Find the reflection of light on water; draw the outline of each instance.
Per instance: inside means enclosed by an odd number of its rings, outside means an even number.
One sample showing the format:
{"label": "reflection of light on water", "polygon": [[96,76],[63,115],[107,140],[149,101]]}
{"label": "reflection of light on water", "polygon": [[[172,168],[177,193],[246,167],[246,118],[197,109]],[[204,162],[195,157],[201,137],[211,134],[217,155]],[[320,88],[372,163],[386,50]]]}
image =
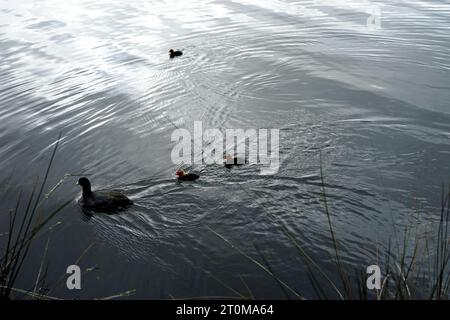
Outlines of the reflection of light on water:
{"label": "reflection of light on water", "polygon": [[372,84],[370,86],[375,89],[380,90],[384,90],[385,88],[384,86]]}
{"label": "reflection of light on water", "polygon": [[[15,55],[27,67],[19,69],[11,68],[10,73],[17,78],[21,78],[28,71],[30,75],[37,74],[43,75],[34,79],[36,86],[35,95],[51,100],[58,98],[58,94],[54,89],[53,80],[61,75],[73,73],[74,68],[82,70],[72,84],[76,86],[83,85],[85,90],[89,91],[90,84],[96,79],[105,79],[104,84],[99,81],[95,82],[95,89],[109,88],[116,83],[121,90],[130,90],[135,93],[142,94],[149,88],[145,84],[148,78],[142,68],[136,68],[133,64],[127,65],[127,61],[117,61],[113,56],[120,54],[128,55],[130,60],[146,59],[151,48],[162,41],[162,34],[158,31],[162,25],[161,20],[145,6],[135,7],[131,4],[126,4],[112,10],[110,1],[65,1],[63,6],[61,1],[39,2],[32,2],[33,6],[28,6],[18,3],[14,3],[12,8],[8,7],[23,18],[10,21],[8,36],[22,43],[26,50],[20,55]],[[31,24],[50,21],[61,22],[45,32],[40,29],[28,29],[28,18]],[[33,43],[39,50],[29,50],[28,43]],[[61,42],[57,36],[63,34],[67,35]],[[71,79],[67,78],[64,83],[70,85]],[[82,76],[87,76],[84,81],[79,81]],[[134,34],[129,33],[130,28],[134,29]],[[94,73],[99,76],[93,78]]]}

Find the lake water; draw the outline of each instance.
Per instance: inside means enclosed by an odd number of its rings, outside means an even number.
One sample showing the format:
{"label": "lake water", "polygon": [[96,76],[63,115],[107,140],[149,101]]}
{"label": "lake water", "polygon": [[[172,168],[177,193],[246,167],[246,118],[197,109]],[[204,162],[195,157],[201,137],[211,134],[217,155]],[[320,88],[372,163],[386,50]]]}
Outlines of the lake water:
{"label": "lake water", "polygon": [[[238,250],[259,261],[263,255],[277,275],[307,297],[314,297],[304,265],[293,245],[269,216],[283,222],[298,241],[333,278],[337,274],[330,257],[333,251],[321,190],[319,149],[321,153],[327,199],[344,263],[359,273],[384,253],[390,240],[394,244],[404,226],[419,212],[421,225],[434,221],[439,215],[442,185],[450,183],[450,3],[446,1],[241,0],[231,1],[120,1],[106,0],[0,1],[0,181],[8,181],[11,187],[0,203],[0,242],[5,240],[8,209],[14,207],[19,189],[29,196],[36,177],[43,177],[59,132],[63,133],[45,190],[63,180],[41,209],[44,215],[68,199],[74,199],[50,224],[52,231],[43,233],[34,244],[16,285],[23,289],[33,288],[48,239],[47,294],[62,298],[100,298],[135,289],[134,299],[246,295],[249,289],[256,298],[285,298],[276,282]],[[193,130],[194,121],[202,121],[204,128],[280,129],[280,170],[273,176],[261,176],[256,165],[229,170],[217,165],[193,166],[202,176],[196,183],[177,183],[174,174],[177,167],[171,160],[171,135],[176,127]],[[77,203],[81,191],[76,184],[79,174],[88,176],[96,189],[120,189],[135,201],[135,206],[119,215],[83,216]],[[63,280],[68,265],[77,264],[83,269],[82,290],[68,291]],[[184,49],[184,56],[170,61],[168,57],[169,48]]]}

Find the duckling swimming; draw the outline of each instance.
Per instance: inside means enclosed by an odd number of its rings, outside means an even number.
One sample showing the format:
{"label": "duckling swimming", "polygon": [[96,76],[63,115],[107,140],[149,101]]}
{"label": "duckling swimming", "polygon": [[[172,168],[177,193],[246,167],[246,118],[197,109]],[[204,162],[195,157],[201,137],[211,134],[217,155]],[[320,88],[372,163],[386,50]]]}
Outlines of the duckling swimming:
{"label": "duckling swimming", "polygon": [[223,157],[224,161],[224,166],[229,169],[230,168],[231,168],[234,166],[238,166],[243,165],[248,163],[247,159],[239,157],[234,157],[230,155],[226,155]]}
{"label": "duckling swimming", "polygon": [[187,173],[183,170],[178,170],[176,173],[176,174],[178,181],[193,181],[198,179],[199,177],[199,175],[192,173]]}
{"label": "duckling swimming", "polygon": [[82,194],[81,204],[83,208],[89,211],[98,212],[110,213],[128,208],[134,203],[124,195],[117,191],[111,191],[107,190],[101,191],[92,191],[90,182],[87,178],[83,177],[78,180],[78,183],[82,188],[83,193]]}
{"label": "duckling swimming", "polygon": [[183,53],[182,51],[178,50],[171,49],[170,48],[169,53],[170,58],[173,58],[177,56],[181,56]]}

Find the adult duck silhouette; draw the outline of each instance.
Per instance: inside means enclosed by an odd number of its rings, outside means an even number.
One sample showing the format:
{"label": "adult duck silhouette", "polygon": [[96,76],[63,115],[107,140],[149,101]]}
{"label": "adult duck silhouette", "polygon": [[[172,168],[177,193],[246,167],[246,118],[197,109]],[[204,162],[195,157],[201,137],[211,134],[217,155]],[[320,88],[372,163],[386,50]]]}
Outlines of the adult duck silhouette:
{"label": "adult duck silhouette", "polygon": [[83,211],[91,212],[114,213],[125,209],[133,205],[133,201],[118,191],[110,190],[106,190],[92,191],[90,181],[85,177],[83,177],[78,180],[78,184],[82,187],[82,197],[80,201]]}
{"label": "adult duck silhouette", "polygon": [[169,53],[170,58],[174,58],[175,57],[180,56],[184,53],[182,51],[178,50],[171,49],[170,48]]}

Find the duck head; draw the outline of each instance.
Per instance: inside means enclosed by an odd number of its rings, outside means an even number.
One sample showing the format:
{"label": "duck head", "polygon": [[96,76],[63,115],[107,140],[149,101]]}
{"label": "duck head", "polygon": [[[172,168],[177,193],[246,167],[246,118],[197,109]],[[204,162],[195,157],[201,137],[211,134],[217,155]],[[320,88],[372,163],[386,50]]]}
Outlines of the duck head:
{"label": "duck head", "polygon": [[174,53],[174,49],[170,49],[169,52],[169,54],[173,54]]}
{"label": "duck head", "polygon": [[83,190],[83,194],[88,194],[92,192],[91,190],[91,186],[90,181],[85,177],[83,177],[78,180],[78,185],[80,185],[81,186]]}
{"label": "duck head", "polygon": [[176,176],[181,177],[185,176],[186,174],[186,172],[185,171],[180,169],[180,171],[179,169],[176,173]]}

